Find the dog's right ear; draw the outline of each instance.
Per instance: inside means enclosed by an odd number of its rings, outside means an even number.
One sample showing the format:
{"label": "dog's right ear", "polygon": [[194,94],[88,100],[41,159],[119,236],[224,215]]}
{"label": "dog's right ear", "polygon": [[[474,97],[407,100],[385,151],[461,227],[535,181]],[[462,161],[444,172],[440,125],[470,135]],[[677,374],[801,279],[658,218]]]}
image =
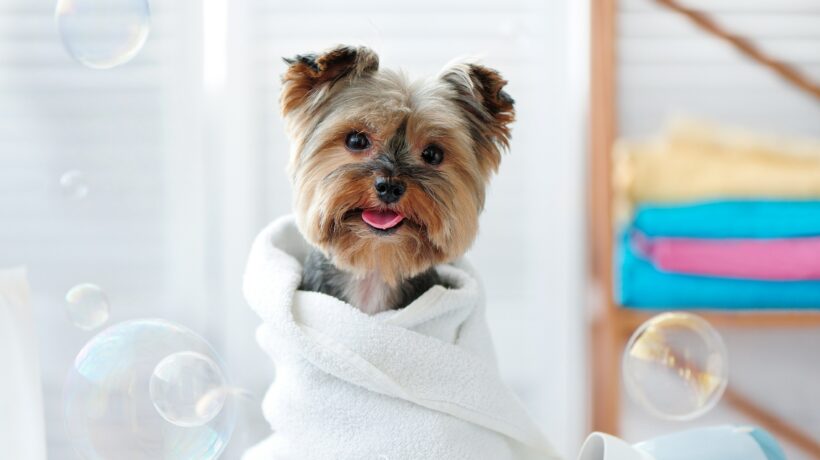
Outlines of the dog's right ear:
{"label": "dog's right ear", "polygon": [[281,108],[285,117],[293,110],[300,107],[309,107],[319,102],[334,85],[344,80],[350,80],[371,74],[378,70],[379,62],[378,55],[370,49],[362,47],[339,46],[320,55],[312,54],[298,55],[294,58],[283,59],[289,66],[282,78]]}

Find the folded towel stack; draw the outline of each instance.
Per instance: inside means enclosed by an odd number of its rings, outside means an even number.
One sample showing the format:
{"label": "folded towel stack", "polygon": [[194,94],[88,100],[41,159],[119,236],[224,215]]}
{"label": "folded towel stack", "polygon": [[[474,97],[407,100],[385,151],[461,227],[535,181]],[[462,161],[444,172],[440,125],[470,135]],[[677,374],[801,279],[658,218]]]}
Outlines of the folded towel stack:
{"label": "folded towel stack", "polygon": [[618,289],[621,305],[639,308],[704,308],[733,309],[820,308],[820,144],[760,138],[749,133],[692,122],[678,122],[667,129],[661,139],[650,142],[621,142],[617,145],[615,177],[617,214],[619,218]]}

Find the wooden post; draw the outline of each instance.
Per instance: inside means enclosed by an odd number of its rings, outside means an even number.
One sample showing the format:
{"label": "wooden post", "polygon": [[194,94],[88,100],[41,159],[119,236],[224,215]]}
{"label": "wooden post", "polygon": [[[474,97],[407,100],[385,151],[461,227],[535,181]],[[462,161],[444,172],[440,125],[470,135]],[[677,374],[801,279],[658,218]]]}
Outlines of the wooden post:
{"label": "wooden post", "polygon": [[621,333],[617,324],[613,296],[612,255],[613,243],[611,203],[612,196],[611,179],[612,164],[611,151],[616,134],[615,63],[615,35],[616,0],[591,0],[591,40],[590,137],[589,178],[591,186],[589,220],[591,224],[591,261],[592,276],[600,293],[598,305],[592,305],[591,352],[592,430],[618,434],[620,411],[620,353]]}

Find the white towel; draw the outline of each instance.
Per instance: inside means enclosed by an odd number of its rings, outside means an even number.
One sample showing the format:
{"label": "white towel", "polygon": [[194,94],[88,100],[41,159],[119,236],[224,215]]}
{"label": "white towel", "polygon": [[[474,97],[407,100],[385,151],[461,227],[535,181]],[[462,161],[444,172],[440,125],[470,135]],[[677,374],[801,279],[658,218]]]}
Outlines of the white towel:
{"label": "white towel", "polygon": [[270,438],[245,453],[245,460],[366,459],[380,460],[430,459],[455,460],[554,459],[559,458],[513,394],[500,379],[484,314],[482,287],[465,262],[436,268],[450,288],[435,286],[402,310],[388,311],[371,316],[342,301],[322,293],[299,291],[303,261],[311,248],[298,231],[291,216],[274,221],[255,239],[243,282],[246,299],[264,321],[256,332],[260,345],[274,360],[277,375],[263,402],[263,410],[274,431]]}
{"label": "white towel", "polygon": [[0,447],[0,458],[9,459],[46,460],[46,441],[42,389],[37,348],[37,339],[25,270],[19,269],[0,270],[0,357],[3,361],[3,378],[0,378]]}

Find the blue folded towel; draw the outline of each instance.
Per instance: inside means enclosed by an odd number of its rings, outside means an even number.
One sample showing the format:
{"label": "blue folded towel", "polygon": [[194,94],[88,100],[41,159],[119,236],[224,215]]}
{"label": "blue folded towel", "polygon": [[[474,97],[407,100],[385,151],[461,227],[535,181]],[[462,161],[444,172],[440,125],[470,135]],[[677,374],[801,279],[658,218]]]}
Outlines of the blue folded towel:
{"label": "blue folded towel", "polygon": [[648,236],[686,237],[701,238],[778,238],[814,236],[820,235],[820,201],[762,201],[752,200],[748,201],[734,200],[672,205],[662,204],[644,204],[639,206],[634,217],[633,226]]}
{"label": "blue folded towel", "polygon": [[805,309],[820,308],[820,281],[764,281],[731,279],[712,277],[672,274],[659,271],[649,262],[636,254],[629,243],[628,235],[624,235],[619,246],[619,269],[616,289],[620,304],[629,307],[647,309],[682,308],[741,309]]}

